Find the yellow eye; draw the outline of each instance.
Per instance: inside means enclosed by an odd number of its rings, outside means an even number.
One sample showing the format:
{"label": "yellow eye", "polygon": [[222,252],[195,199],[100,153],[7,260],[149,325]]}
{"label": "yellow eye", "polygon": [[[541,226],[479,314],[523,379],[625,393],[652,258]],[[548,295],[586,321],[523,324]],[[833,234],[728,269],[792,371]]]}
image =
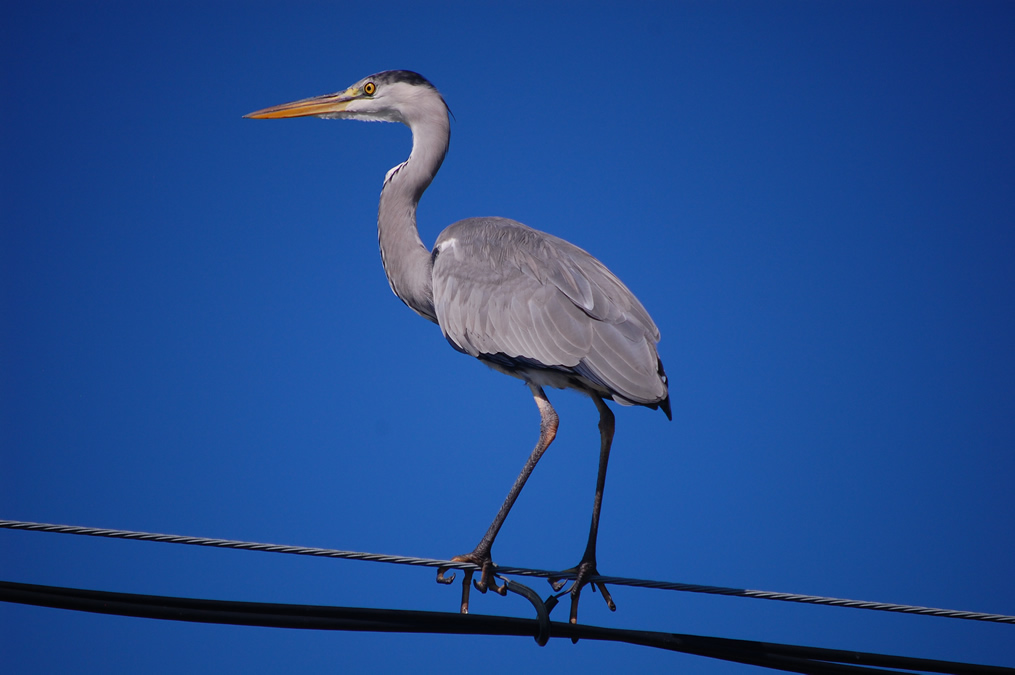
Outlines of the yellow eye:
{"label": "yellow eye", "polygon": [[376,89],[376,85],[372,82],[367,82],[363,87],[363,91],[366,95],[371,96],[375,93]]}

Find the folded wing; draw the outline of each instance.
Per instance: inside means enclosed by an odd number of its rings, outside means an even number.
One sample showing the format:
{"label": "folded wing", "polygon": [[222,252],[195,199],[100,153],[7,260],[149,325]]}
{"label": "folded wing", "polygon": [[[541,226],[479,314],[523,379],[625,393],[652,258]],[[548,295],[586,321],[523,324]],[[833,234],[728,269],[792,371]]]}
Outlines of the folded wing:
{"label": "folded wing", "polygon": [[444,335],[455,348],[522,376],[536,368],[566,376],[572,383],[623,403],[668,408],[666,380],[656,348],[660,332],[642,305],[615,275],[585,251],[565,241],[510,220],[498,218],[473,218],[453,224],[439,236],[433,254],[433,291],[436,314]]}

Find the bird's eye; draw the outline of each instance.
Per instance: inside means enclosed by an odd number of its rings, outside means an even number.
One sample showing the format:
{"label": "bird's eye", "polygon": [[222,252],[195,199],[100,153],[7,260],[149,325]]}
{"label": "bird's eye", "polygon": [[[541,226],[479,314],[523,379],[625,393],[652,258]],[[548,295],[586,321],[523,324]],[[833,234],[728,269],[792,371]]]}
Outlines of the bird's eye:
{"label": "bird's eye", "polygon": [[367,82],[363,87],[363,91],[366,95],[371,96],[375,93],[376,89],[376,85],[372,82]]}

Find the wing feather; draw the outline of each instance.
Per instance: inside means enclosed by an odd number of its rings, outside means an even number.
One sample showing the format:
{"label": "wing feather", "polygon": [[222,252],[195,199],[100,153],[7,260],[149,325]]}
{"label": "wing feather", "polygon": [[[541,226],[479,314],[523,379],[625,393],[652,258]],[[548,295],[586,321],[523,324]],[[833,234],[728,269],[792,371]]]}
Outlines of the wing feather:
{"label": "wing feather", "polygon": [[439,236],[435,247],[433,273],[434,303],[438,321],[448,341],[459,350],[482,359],[519,363],[573,374],[591,388],[622,403],[654,405],[667,399],[667,388],[656,349],[660,331],[639,301],[604,265],[583,250],[563,240],[503,218],[475,218],[454,223]]}

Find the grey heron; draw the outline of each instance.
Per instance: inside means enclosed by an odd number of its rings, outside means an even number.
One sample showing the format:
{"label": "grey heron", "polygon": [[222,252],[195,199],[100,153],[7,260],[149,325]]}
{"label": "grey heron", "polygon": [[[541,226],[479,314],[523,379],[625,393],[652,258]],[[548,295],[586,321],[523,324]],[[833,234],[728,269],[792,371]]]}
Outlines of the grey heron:
{"label": "grey heron", "polygon": [[[382,263],[393,293],[420,316],[438,324],[451,346],[499,371],[523,380],[530,388],[541,417],[539,439],[490,526],[472,553],[455,556],[452,561],[473,563],[481,569],[475,588],[484,593],[490,588],[503,595],[506,589],[495,581],[491,550],[500,528],[540,457],[555,438],[559,420],[542,387],[573,388],[591,397],[600,414],[600,456],[590,530],[584,554],[572,573],[570,622],[575,623],[580,592],[597,574],[596,547],[599,519],[615,419],[604,399],[661,410],[671,419],[667,380],[657,349],[660,333],[642,304],[615,275],[589,253],[566,241],[502,217],[469,218],[450,225],[439,235],[431,251],[422,244],[416,224],[416,206],[445,159],[450,137],[449,110],[442,96],[430,82],[415,72],[396,70],[372,74],[340,92],[274,106],[248,114],[248,118],[265,119],[310,116],[405,123],[411,130],[413,142],[409,159],[389,170],[384,180],[379,202],[378,231]],[[467,613],[472,569],[464,574],[461,611]],[[616,606],[604,585],[596,583],[612,611]],[[446,578],[444,568],[438,572],[438,581],[449,584],[455,577]],[[556,592],[565,586],[562,580],[550,580]]]}

